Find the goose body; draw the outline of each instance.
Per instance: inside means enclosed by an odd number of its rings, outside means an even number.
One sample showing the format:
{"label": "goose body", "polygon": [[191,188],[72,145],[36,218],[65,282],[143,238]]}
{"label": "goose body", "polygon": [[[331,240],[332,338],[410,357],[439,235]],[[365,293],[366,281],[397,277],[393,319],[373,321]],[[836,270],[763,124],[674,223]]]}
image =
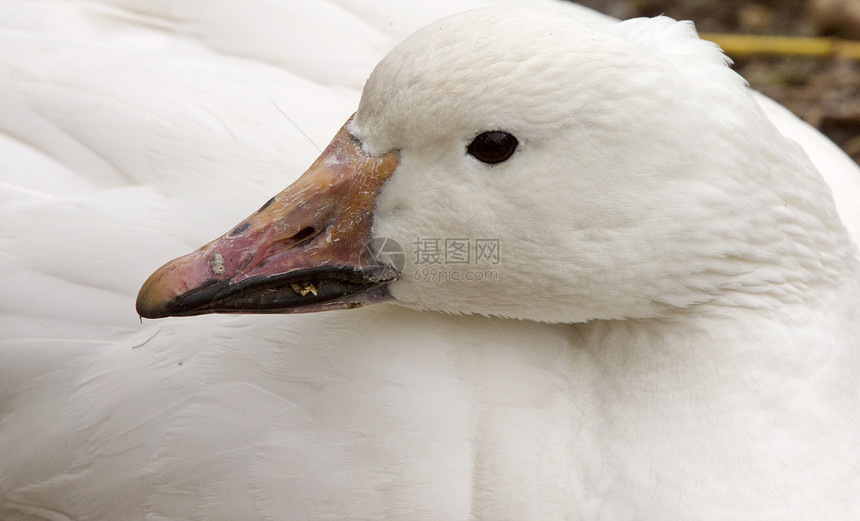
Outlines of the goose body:
{"label": "goose body", "polygon": [[[754,94],[727,68],[718,50],[696,39],[690,26],[663,18],[615,23],[573,5],[542,3],[563,13],[508,7],[466,13],[434,22],[390,51],[397,41],[462,4],[408,9],[381,2],[358,7],[332,2],[283,12],[245,3],[168,8],[116,1],[79,4],[48,2],[15,8],[0,32],[0,162],[0,469],[0,518],[5,520],[364,519],[540,520],[557,519],[848,520],[858,518],[860,407],[860,279],[855,244],[860,237],[860,171],[834,145],[771,101]],[[351,152],[397,163],[374,195],[371,236],[393,238],[407,250],[399,278],[386,282],[387,304],[301,315],[214,315],[139,321],[132,308],[140,282],[158,265],[229,229],[228,239],[256,229],[259,205],[298,177],[357,106],[340,136],[355,143]],[[499,239],[500,249],[494,284],[420,279],[413,244],[416,237]],[[464,151],[476,134],[504,130],[519,139],[512,157],[490,167]],[[142,290],[145,313],[164,306],[177,280],[157,277]]]}

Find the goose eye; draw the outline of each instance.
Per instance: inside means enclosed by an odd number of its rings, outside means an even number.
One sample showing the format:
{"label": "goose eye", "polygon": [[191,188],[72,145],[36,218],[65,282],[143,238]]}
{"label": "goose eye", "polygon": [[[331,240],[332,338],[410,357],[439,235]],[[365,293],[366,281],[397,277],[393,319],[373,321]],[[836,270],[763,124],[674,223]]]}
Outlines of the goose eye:
{"label": "goose eye", "polygon": [[467,146],[467,153],[479,160],[488,164],[496,164],[505,161],[511,157],[515,151],[519,142],[516,137],[506,132],[500,131],[488,131],[480,134]]}

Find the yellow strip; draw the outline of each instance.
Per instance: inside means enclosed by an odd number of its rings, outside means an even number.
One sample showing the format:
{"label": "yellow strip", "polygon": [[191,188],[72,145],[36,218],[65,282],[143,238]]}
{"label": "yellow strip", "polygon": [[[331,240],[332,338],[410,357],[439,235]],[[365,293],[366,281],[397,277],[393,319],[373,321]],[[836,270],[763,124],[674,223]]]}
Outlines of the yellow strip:
{"label": "yellow strip", "polygon": [[730,56],[739,58],[754,55],[812,56],[824,57],[833,56],[840,56],[860,60],[860,42],[833,38],[813,37],[799,37],[723,34],[712,34],[707,33],[699,35],[701,38],[712,41],[718,45]]}

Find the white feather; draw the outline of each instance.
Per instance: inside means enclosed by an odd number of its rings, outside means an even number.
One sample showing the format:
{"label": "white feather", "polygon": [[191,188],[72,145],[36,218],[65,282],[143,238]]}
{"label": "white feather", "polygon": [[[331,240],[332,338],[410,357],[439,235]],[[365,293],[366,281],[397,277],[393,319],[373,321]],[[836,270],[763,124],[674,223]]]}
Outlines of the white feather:
{"label": "white feather", "polygon": [[[0,444],[0,518],[7,520],[467,519],[486,520],[609,519],[856,519],[860,461],[860,354],[856,258],[812,167],[786,172],[780,189],[808,207],[809,222],[824,229],[807,244],[774,251],[808,251],[811,262],[793,266],[788,255],[753,270],[745,286],[711,278],[666,286],[658,274],[679,272],[676,247],[660,267],[631,263],[627,277],[592,279],[593,313],[639,311],[639,319],[562,324],[414,311],[391,305],[302,316],[212,316],[140,322],[132,309],[137,288],[153,268],[228,229],[301,173],[359,103],[359,89],[372,68],[401,38],[441,15],[494,2],[393,3],[140,2],[117,1],[19,3],[6,9],[0,27]],[[573,13],[596,38],[620,38],[623,51],[663,46],[694,75],[715,74],[714,95],[728,99],[743,89],[708,46],[691,39],[688,27],[657,19],[603,28],[606,19],[572,5],[533,2]],[[860,235],[859,170],[826,139],[768,100],[755,98],[782,133],[799,142],[834,190],[838,212],[855,241]],[[524,270],[520,254],[558,268],[565,212],[598,211],[587,202],[568,210],[538,204],[575,193],[558,183],[522,172],[493,197],[491,207],[543,214],[551,249],[510,250],[505,269]],[[721,152],[760,137],[774,140],[769,157],[779,166],[806,163],[804,156],[767,124],[754,100],[743,96],[731,102],[750,134],[722,136]],[[525,298],[550,297],[551,305],[533,299],[526,310],[501,298],[496,304],[523,316],[554,321],[577,314],[562,307],[564,274],[548,285],[513,272]],[[696,206],[667,213],[737,233],[739,245],[772,232]],[[643,252],[588,250],[612,244],[604,227],[571,254],[582,262],[623,261]],[[479,296],[425,287],[424,293],[403,289],[451,311],[473,311]],[[557,148],[539,146],[545,120],[533,121],[522,157],[548,167]],[[689,292],[665,293],[668,287],[702,291],[709,281],[722,303],[703,314]],[[740,158],[701,151],[684,166],[737,164]],[[525,236],[511,216],[472,232]],[[445,181],[420,184],[412,207],[440,208],[428,199]],[[580,164],[594,166],[609,146],[586,148],[576,141]],[[760,195],[738,184],[728,207],[737,209]],[[380,212],[379,233],[398,234],[396,221]],[[658,160],[632,154],[616,161],[618,168]],[[479,222],[456,218],[422,221],[418,212],[414,225]],[[469,123],[476,112],[466,105],[449,124]],[[692,310],[653,320],[648,313],[686,307]],[[665,303],[655,308],[644,300],[660,290]],[[612,302],[633,287],[642,299]],[[456,213],[458,200],[445,197],[441,209]],[[631,153],[646,154],[650,148],[630,139]],[[586,89],[580,77],[556,85]],[[602,172],[574,172],[597,184]],[[705,200],[721,192],[702,189],[692,194]],[[407,181],[402,170],[385,197]],[[766,305],[752,287],[776,296]],[[624,106],[609,107],[608,116],[623,116]],[[649,87],[649,74],[628,78]],[[653,234],[626,239],[640,246]]]}

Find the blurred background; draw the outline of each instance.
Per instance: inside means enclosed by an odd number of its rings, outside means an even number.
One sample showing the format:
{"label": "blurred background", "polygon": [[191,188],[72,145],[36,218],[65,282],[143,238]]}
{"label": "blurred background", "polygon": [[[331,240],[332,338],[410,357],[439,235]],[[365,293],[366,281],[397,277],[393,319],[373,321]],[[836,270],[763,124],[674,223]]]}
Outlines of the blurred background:
{"label": "blurred background", "polygon": [[[752,87],[775,99],[821,131],[842,147],[856,162],[860,163],[860,56],[830,55],[826,54],[801,56],[783,53],[745,53],[729,51],[735,69],[748,80]],[[860,0],[617,0],[576,0],[581,4],[622,19],[664,14],[673,18],[693,20],[700,33],[716,33],[806,37],[830,37],[860,42]],[[797,48],[802,49],[805,45],[801,40]]]}

